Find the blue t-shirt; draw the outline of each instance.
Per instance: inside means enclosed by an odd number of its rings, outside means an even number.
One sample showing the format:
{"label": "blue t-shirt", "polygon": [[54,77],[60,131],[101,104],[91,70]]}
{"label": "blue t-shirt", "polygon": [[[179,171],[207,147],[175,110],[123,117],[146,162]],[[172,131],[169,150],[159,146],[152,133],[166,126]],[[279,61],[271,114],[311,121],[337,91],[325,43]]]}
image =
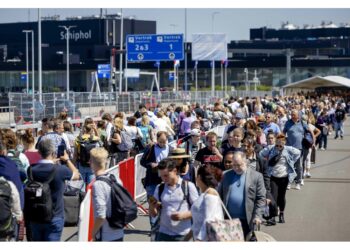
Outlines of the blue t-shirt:
{"label": "blue t-shirt", "polygon": [[24,194],[23,185],[20,178],[20,174],[18,169],[16,163],[9,158],[1,155],[0,158],[0,176],[4,177],[7,180],[13,182],[16,187],[19,193],[20,197],[21,208],[23,209],[24,207]]}
{"label": "blue t-shirt", "polygon": [[293,120],[288,120],[285,125],[283,132],[287,135],[287,140],[286,145],[288,146],[292,146],[296,148],[301,150],[303,148],[302,145],[302,140],[304,136],[305,130],[308,130],[307,124],[304,122],[299,121],[295,123],[294,122]]}
{"label": "blue t-shirt", "polygon": [[272,130],[275,135],[280,133],[281,132],[279,126],[276,124],[272,122],[269,124],[265,124],[264,129],[265,130],[263,130],[266,135],[267,135],[269,130]]}
{"label": "blue t-shirt", "polygon": [[245,187],[246,173],[245,173],[241,175],[234,174],[233,178],[232,183],[229,188],[229,191],[227,203],[227,209],[231,217],[234,218],[246,219],[245,204]]}
{"label": "blue t-shirt", "polygon": [[[55,165],[45,160],[41,160],[38,164],[33,165],[32,170],[34,180],[41,182],[47,181],[52,172],[54,167],[56,168],[56,172],[54,177],[50,184],[52,198],[53,206],[53,216],[56,217],[64,218],[64,206],[63,197],[65,186],[65,181],[72,179],[72,172],[67,166],[63,165]],[[29,168],[28,170],[28,177],[29,175]]]}

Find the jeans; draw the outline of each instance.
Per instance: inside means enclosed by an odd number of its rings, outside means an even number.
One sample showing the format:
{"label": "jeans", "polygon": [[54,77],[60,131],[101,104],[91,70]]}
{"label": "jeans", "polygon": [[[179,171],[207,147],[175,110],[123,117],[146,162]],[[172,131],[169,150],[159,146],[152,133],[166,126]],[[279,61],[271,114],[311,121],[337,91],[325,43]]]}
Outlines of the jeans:
{"label": "jeans", "polygon": [[303,158],[304,153],[303,149],[299,149],[301,152],[301,154],[299,158],[295,163],[294,166],[297,176],[295,179],[295,182],[298,184],[300,184],[302,179],[303,173],[302,162],[301,162]]}
{"label": "jeans", "polygon": [[159,232],[158,232],[156,237],[156,241],[184,241],[186,235],[169,235]]}
{"label": "jeans", "polygon": [[86,187],[94,178],[95,177],[90,167],[81,166],[79,163],[78,167],[79,173],[80,173],[85,184]]}
{"label": "jeans", "polygon": [[[306,172],[305,171],[305,168],[310,169],[311,167],[311,153],[312,147],[308,149],[304,148],[303,149],[302,167],[302,173]],[[303,180],[303,176],[302,174],[302,178]]]}
{"label": "jeans", "polygon": [[344,133],[344,128],[343,121],[339,122],[334,122],[335,136],[336,137],[338,137],[338,131],[340,131],[340,136],[343,137]]}
{"label": "jeans", "polygon": [[54,217],[51,221],[50,223],[42,224],[31,222],[30,224],[32,232],[32,240],[35,241],[60,241],[62,233],[64,226],[64,218],[58,217]]}
{"label": "jeans", "polygon": [[319,145],[319,149],[321,149],[323,147],[325,149],[327,149],[327,144],[328,138],[326,134],[321,133],[318,138]]}

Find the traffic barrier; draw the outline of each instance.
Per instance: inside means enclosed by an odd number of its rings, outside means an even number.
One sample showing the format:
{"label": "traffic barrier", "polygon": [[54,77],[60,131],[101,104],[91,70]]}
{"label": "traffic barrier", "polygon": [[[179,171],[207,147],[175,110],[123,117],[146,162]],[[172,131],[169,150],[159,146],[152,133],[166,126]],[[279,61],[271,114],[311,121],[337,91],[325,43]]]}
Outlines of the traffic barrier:
{"label": "traffic barrier", "polygon": [[146,191],[143,186],[142,183],[142,177],[143,179],[146,175],[146,168],[142,167],[140,163],[143,154],[139,154],[135,156],[135,200],[139,199],[145,196],[146,195]]}
{"label": "traffic barrier", "polygon": [[135,198],[135,184],[136,186],[135,179],[135,162],[134,158],[130,158],[123,161],[119,162],[119,177],[123,184],[123,186],[131,195],[134,200]]}

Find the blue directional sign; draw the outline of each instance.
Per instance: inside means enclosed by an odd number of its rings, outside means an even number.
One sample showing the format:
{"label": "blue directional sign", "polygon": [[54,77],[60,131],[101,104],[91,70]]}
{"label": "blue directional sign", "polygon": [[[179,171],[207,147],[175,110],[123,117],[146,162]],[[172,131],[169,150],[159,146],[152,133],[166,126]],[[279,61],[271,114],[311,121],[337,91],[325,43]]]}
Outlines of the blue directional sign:
{"label": "blue directional sign", "polygon": [[26,72],[21,72],[21,79],[22,81],[26,81],[27,77],[27,76]]}
{"label": "blue directional sign", "polygon": [[183,34],[159,34],[157,35],[129,35],[126,37],[127,53],[127,60],[130,62],[155,61],[164,61],[183,60],[184,56]]}
{"label": "blue directional sign", "polygon": [[110,73],[111,69],[110,64],[98,64],[98,70],[97,68],[98,78],[110,78]]}

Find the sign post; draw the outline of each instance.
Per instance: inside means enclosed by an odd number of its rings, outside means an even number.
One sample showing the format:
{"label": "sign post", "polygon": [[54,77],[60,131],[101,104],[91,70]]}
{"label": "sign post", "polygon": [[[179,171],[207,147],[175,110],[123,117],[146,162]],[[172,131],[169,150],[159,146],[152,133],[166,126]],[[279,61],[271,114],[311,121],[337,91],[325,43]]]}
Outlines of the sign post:
{"label": "sign post", "polygon": [[149,34],[151,35],[128,35],[126,39],[127,45],[127,61],[130,62],[156,61],[165,61],[184,60],[184,53],[183,34],[163,34],[155,35]]}

